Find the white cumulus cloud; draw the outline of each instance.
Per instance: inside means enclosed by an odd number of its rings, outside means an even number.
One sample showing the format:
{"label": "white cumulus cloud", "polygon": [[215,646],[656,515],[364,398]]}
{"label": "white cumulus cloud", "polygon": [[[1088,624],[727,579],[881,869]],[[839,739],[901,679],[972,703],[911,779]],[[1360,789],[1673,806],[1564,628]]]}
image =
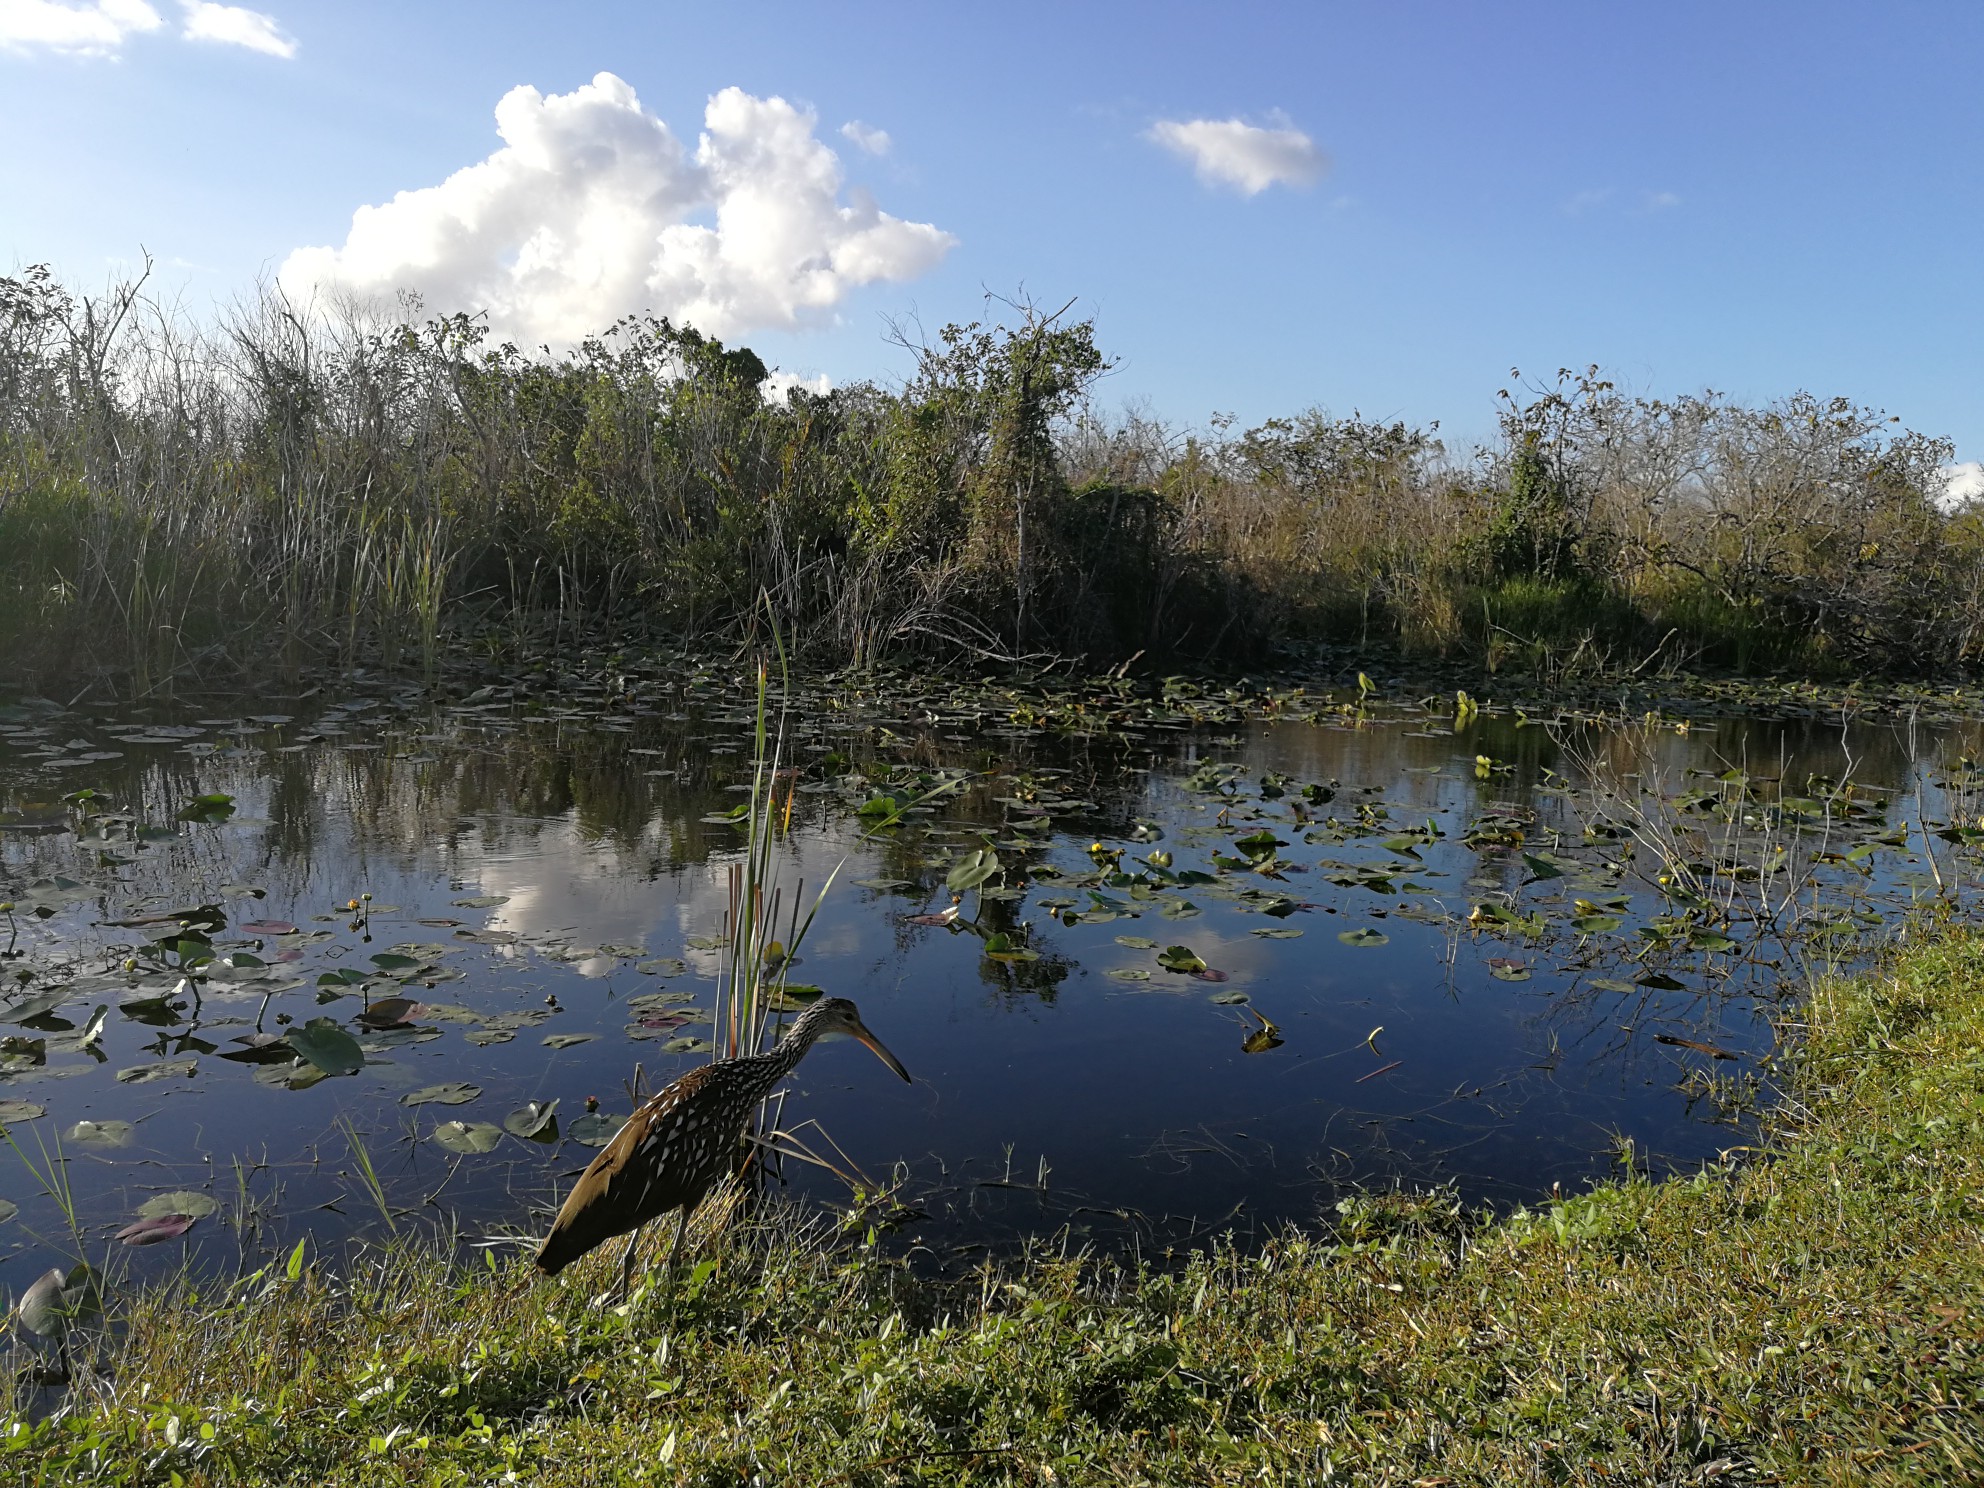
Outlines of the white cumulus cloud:
{"label": "white cumulus cloud", "polygon": [[63,4],[48,0],[0,0],[0,49],[27,51],[42,48],[57,52],[87,55],[107,55],[117,51],[129,35],[158,30],[163,23],[159,13],[145,0],[100,0],[87,4]]}
{"label": "white cumulus cloud", "polygon": [[774,369],[759,385],[759,393],[766,403],[781,407],[789,402],[791,392],[796,388],[823,397],[833,390],[833,380],[824,373],[809,377],[781,369]]}
{"label": "white cumulus cloud", "polygon": [[841,126],[839,133],[867,153],[879,157],[888,155],[892,147],[892,139],[886,130],[868,125],[858,120],[851,120]]}
{"label": "white cumulus cloud", "polygon": [[1148,137],[1191,164],[1200,180],[1209,185],[1232,186],[1250,197],[1276,184],[1299,187],[1310,187],[1328,171],[1329,159],[1307,134],[1280,119],[1275,127],[1252,126],[1237,118],[1221,120],[1158,121],[1148,132]]}
{"label": "white cumulus cloud", "polygon": [[1943,467],[1941,472],[1945,481],[1944,489],[1937,503],[1944,511],[1953,512],[1984,500],[1984,462],[1966,461]]}
{"label": "white cumulus cloud", "polygon": [[181,0],[185,18],[182,34],[186,39],[237,46],[285,59],[293,58],[297,51],[297,42],[283,34],[274,18],[264,13],[236,6],[212,3],[208,0]]}
{"label": "white cumulus cloud", "polygon": [[691,152],[621,78],[604,72],[571,93],[547,96],[527,85],[510,90],[494,111],[502,148],[435,186],[402,192],[383,205],[359,207],[343,247],[300,247],[284,262],[278,277],[292,293],[327,287],[377,298],[412,290],[434,309],[486,311],[495,332],[525,345],[570,343],[628,313],[657,312],[718,337],[818,320],[864,283],[910,279],[937,265],[957,240],[933,225],[895,218],[858,191],[842,202],[840,160],[815,134],[816,116],[777,97],[759,98],[732,87],[709,98],[701,138]]}

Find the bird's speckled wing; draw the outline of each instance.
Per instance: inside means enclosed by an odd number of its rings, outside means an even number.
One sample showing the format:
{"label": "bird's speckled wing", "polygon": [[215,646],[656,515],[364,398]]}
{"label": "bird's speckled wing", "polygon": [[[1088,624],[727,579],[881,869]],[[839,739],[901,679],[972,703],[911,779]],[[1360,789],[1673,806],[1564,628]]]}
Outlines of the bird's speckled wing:
{"label": "bird's speckled wing", "polygon": [[719,1162],[736,1143],[736,1132],[722,1133],[717,1113],[704,1111],[723,1084],[721,1065],[705,1065],[683,1075],[637,1109],[587,1167],[563,1203],[535,1262],[538,1268],[551,1275],[608,1239],[621,1235],[682,1204],[698,1202],[717,1174],[695,1158],[713,1155]]}

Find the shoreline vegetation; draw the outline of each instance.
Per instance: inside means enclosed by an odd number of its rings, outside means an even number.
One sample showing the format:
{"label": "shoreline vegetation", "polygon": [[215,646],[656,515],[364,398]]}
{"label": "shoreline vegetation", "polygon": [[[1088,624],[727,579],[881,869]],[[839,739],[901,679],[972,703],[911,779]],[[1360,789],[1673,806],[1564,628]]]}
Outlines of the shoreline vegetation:
{"label": "shoreline vegetation", "polygon": [[292,305],[273,292],[197,326],[134,280],[82,297],[35,267],[0,284],[0,677],[21,691],[91,688],[128,699],[359,669],[433,676],[444,665],[511,666],[555,644],[631,635],[718,648],[781,634],[808,668],[1064,660],[1103,670],[1247,670],[1351,646],[1483,673],[1548,681],[1697,670],[1816,679],[1971,676],[1984,643],[1984,516],[1942,509],[1951,447],[1850,402],[1799,393],[1753,408],[1713,394],[1659,401],[1625,393],[1591,369],[1498,393],[1499,437],[1478,451],[1448,450],[1434,429],[1312,410],[1240,430],[1224,417],[1197,431],[1100,409],[1111,365],[1092,322],[1025,303],[990,302],[991,322],[899,337],[905,380],[767,398],[762,360],[661,320],[625,320],[567,354],[494,345],[476,319]]}
{"label": "shoreline vegetation", "polygon": [[1508,1216],[1470,1215],[1445,1194],[1374,1193],[1342,1203],[1326,1228],[1144,1265],[1047,1246],[958,1278],[932,1279],[887,1256],[857,1216],[840,1228],[776,1213],[707,1238],[674,1285],[644,1284],[622,1308],[594,1306],[615,1258],[588,1257],[565,1284],[528,1284],[523,1257],[463,1260],[453,1235],[410,1231],[342,1258],[278,1257],[231,1283],[172,1283],[114,1306],[110,1338],[75,1351],[112,1367],[49,1416],[16,1412],[0,1434],[0,1465],[20,1483],[1259,1483],[1877,1483],[1970,1481],[1984,1473],[1984,1197],[1984,937],[1924,920],[1869,973],[1821,982],[1797,1006],[1774,1065],[1783,1091],[1761,1143],[1689,1177],[1648,1181],[1624,1153],[1620,1176]]}

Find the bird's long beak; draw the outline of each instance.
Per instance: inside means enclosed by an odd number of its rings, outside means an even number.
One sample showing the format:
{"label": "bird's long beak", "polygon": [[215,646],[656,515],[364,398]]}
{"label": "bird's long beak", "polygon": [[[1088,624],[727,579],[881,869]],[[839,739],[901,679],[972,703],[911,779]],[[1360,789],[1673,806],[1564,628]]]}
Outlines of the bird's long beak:
{"label": "bird's long beak", "polygon": [[852,1032],[855,1037],[877,1055],[879,1059],[905,1082],[911,1082],[912,1078],[900,1061],[864,1026],[857,1026]]}

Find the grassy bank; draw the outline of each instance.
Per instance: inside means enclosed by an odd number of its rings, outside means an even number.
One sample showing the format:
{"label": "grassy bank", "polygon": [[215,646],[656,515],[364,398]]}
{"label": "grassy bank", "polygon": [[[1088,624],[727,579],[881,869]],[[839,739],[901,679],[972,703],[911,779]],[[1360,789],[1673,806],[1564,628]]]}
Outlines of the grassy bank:
{"label": "grassy bank", "polygon": [[1333,1237],[1288,1235],[1258,1251],[1217,1250],[1167,1273],[1048,1253],[958,1282],[937,1283],[816,1235],[737,1231],[676,1287],[645,1289],[618,1312],[588,1305],[612,1264],[597,1257],[555,1285],[452,1260],[418,1242],[379,1250],[345,1270],[273,1267],[223,1291],[155,1293],[125,1306],[113,1384],[47,1421],[6,1427],[0,1476],[19,1482],[487,1483],[1306,1482],[1960,1482],[1984,1475],[1984,938],[1950,934],[1903,949],[1879,973],[1818,988],[1782,1065],[1789,1095],[1768,1150],[1682,1181],[1622,1180],[1502,1221],[1478,1221],[1442,1199],[1375,1197],[1346,1206]]}

